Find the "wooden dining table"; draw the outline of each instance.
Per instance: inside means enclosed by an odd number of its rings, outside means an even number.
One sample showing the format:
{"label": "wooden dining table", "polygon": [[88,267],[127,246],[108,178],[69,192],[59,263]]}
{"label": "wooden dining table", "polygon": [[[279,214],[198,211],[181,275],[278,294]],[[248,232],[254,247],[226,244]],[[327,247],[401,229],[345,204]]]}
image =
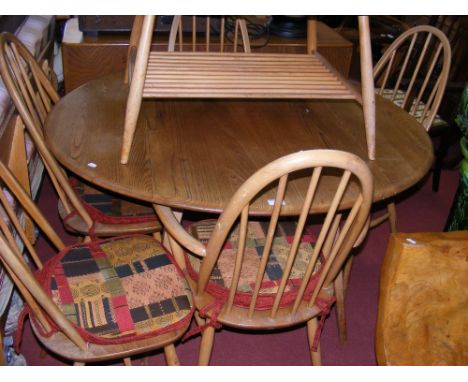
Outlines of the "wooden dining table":
{"label": "wooden dining table", "polygon": [[[178,210],[219,213],[240,185],[257,170],[271,161],[285,155],[302,150],[317,149],[333,149],[351,152],[366,160],[374,176],[374,202],[390,198],[417,183],[429,171],[433,158],[432,144],[426,131],[411,115],[382,98],[376,95],[376,114],[377,124],[375,160],[368,160],[362,108],[354,100],[188,100],[159,100],[144,99],[128,164],[120,164],[120,155],[128,87],[123,84],[123,73],[116,73],[87,83],[69,93],[55,106],[47,119],[45,130],[46,140],[53,153],[63,166],[84,179],[104,188],[130,197]],[[298,175],[287,193],[282,213],[289,216],[298,212],[300,196],[306,185]],[[272,209],[269,201],[275,190],[266,190],[251,207],[251,214],[266,215]],[[319,190],[313,206],[316,212],[326,211],[332,198],[326,180]],[[340,208],[349,208],[353,197],[352,193],[344,197]]]}

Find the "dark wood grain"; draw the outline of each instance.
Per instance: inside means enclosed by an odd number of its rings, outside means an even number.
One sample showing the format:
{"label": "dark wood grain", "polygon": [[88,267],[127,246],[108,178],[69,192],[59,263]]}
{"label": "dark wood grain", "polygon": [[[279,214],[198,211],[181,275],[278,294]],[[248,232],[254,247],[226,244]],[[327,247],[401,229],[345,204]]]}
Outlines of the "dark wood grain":
{"label": "dark wood grain", "polygon": [[[154,203],[191,210],[219,212],[242,182],[262,166],[281,156],[301,150],[318,148],[337,149],[352,152],[368,162],[375,179],[374,202],[393,196],[415,184],[427,173],[432,162],[432,145],[426,132],[416,120],[390,102],[377,96],[377,118],[376,161],[368,161],[362,110],[357,102],[350,100],[277,101],[191,100],[144,100],[128,165],[121,165],[119,160],[126,100],[128,88],[123,85],[123,73],[118,73],[86,84],[67,95],[55,106],[46,123],[46,138],[51,149],[64,166],[86,179],[110,190]],[[297,213],[297,201],[301,199],[305,186],[299,176],[287,190],[285,214]],[[336,177],[328,176],[319,184],[319,193],[313,205],[315,211],[325,211],[330,203],[329,189],[335,185]],[[253,205],[253,213],[263,214],[270,209],[266,200],[274,196],[274,190],[267,190],[262,198]],[[348,208],[352,193],[345,195],[341,208]],[[88,163],[95,163],[97,167],[89,167]]]}

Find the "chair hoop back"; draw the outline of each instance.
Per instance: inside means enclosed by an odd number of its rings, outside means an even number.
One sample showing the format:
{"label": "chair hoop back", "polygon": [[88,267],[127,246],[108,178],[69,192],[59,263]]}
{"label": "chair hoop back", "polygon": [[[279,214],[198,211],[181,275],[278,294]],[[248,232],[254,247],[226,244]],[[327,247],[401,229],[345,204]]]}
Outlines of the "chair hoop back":
{"label": "chair hoop back", "polygon": [[45,120],[53,105],[57,103],[60,98],[47,76],[26,47],[13,34],[4,32],[0,34],[0,70],[1,76],[17,110],[42,159],[52,181],[67,212],[77,211],[90,228],[92,224],[92,220],[68,182],[67,176],[51,153],[45,142],[43,129]]}
{"label": "chair hoop back", "polygon": [[0,64],[4,83],[20,113],[31,118],[36,125],[42,129],[45,119],[52,106],[60,100],[59,96],[44,72],[33,56],[25,46],[12,34],[4,32],[0,36]]}
{"label": "chair hoop back", "polygon": [[386,51],[374,68],[374,77],[378,94],[390,99],[419,120],[427,130],[431,127],[441,102],[449,76],[451,60],[451,49],[449,41],[443,32],[436,28],[428,25],[421,25],[410,29],[401,34]]}
{"label": "chair hoop back", "polygon": [[[291,272],[295,262],[308,216],[314,213],[314,198],[321,183],[336,190],[330,207],[325,216],[307,263],[303,267],[303,275],[293,304],[289,307],[293,316],[300,307],[304,308],[305,293],[313,274],[321,262],[321,271],[314,291],[308,297],[307,305],[311,307],[322,288],[327,286],[332,282],[365,226],[368,216],[372,198],[373,186],[372,176],[368,167],[362,160],[353,154],[332,150],[309,150],[288,155],[272,162],[256,172],[236,192],[217,221],[206,248],[206,255],[201,264],[198,283],[198,291],[203,294],[206,289],[213,271],[233,226],[240,217],[237,254],[232,270],[232,279],[227,300],[227,312],[233,307],[242,270],[245,244],[249,237],[248,229],[249,207],[260,193],[269,190],[276,193],[276,197],[272,199],[271,214],[260,263],[256,275],[248,284],[254,286],[249,308],[249,316],[253,316],[261,287],[264,283],[265,271],[270,256],[282,206],[288,203],[288,187],[292,187],[296,176],[310,179],[306,195],[288,251],[287,259],[283,265],[283,273],[271,309],[271,319],[274,320],[282,303],[283,294],[292,277]],[[347,217],[339,211],[342,198],[348,192],[353,192],[354,204]],[[305,175],[310,168],[313,175]],[[329,186],[330,180],[334,186]]]}

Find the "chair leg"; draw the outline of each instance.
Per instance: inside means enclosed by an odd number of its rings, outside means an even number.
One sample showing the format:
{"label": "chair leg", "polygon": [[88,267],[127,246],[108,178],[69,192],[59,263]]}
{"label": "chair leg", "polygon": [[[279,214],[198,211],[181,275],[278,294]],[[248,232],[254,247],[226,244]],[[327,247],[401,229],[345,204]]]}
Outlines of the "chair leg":
{"label": "chair leg", "polygon": [[389,213],[389,219],[390,229],[392,233],[396,233],[397,231],[397,218],[396,207],[394,203],[392,202],[387,205],[388,215]]}
{"label": "chair leg", "polygon": [[124,124],[124,131],[121,154],[121,163],[125,165],[128,161],[130,151],[142,101],[144,85],[150,50],[155,18],[154,16],[145,16],[143,21],[134,68],[132,80],[130,85],[126,108],[126,114]]}
{"label": "chair leg", "polygon": [[315,336],[316,331],[318,327],[318,321],[317,317],[315,317],[310,320],[307,323],[307,324],[309,347],[311,355],[312,365],[317,366],[322,366],[321,360],[320,341],[319,343],[316,352],[312,351],[312,347],[314,342]]}
{"label": "chair leg", "polygon": [[205,319],[201,318],[198,311],[195,311],[194,315],[196,322],[198,326],[203,326],[205,323]]}
{"label": "chair leg", "polygon": [[180,366],[180,362],[177,355],[174,344],[171,344],[164,347],[164,351],[167,365],[172,366]]}
{"label": "chair leg", "polygon": [[343,284],[344,294],[346,297],[347,290],[349,285],[349,281],[353,263],[354,255],[351,253],[346,261],[344,265],[343,278]]}
{"label": "chair leg", "polygon": [[127,357],[123,359],[124,365],[127,366],[132,366],[132,363],[130,358],[128,357]]}
{"label": "chair leg", "polygon": [[369,229],[370,228],[374,228],[378,226],[388,219],[389,219],[389,214],[387,210],[387,212],[371,220]]}
{"label": "chair leg", "polygon": [[336,301],[336,315],[340,341],[342,345],[346,344],[347,340],[346,318],[345,313],[345,304],[344,306],[345,298],[344,275],[344,269],[339,272],[334,282],[334,286]]}
{"label": "chair leg", "polygon": [[149,357],[145,356],[146,357],[141,358],[140,364],[142,365],[140,366],[148,366],[149,364]]}
{"label": "chair leg", "polygon": [[214,340],[215,328],[209,326],[203,331],[201,340],[199,356],[199,360],[198,364],[201,366],[208,366],[210,361],[213,344]]}

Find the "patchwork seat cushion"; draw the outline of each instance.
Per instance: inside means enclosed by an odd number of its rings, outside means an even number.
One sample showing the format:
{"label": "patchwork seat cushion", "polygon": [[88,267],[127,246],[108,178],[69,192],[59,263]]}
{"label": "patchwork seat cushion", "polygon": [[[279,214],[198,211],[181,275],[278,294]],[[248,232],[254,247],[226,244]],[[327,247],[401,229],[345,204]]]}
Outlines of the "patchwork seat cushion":
{"label": "patchwork seat cushion", "polygon": [[[400,107],[402,107],[406,92],[398,89],[393,100],[392,100],[394,89],[384,89],[382,95],[385,98],[390,100],[395,104]],[[423,113],[426,105],[421,100],[416,109],[412,114],[416,119],[420,120]],[[430,127],[435,127],[445,125],[448,123],[441,118],[437,113]],[[414,100],[411,110],[413,109],[416,100]],[[375,89],[377,93],[380,89]]]}
{"label": "patchwork seat cushion", "polygon": [[151,221],[155,221],[158,219],[151,205],[134,200],[126,199],[118,195],[106,192],[95,187],[77,178],[71,177],[70,183],[82,201],[91,217],[95,220],[103,223],[114,224],[124,224]]}
{"label": "patchwork seat cushion", "polygon": [[[297,223],[288,221],[283,221],[278,223],[273,242],[271,253],[266,268],[265,275],[262,282],[256,307],[260,309],[266,309],[271,307],[282,277]],[[242,270],[234,303],[238,306],[249,306],[255,286],[256,275],[260,265],[261,258],[265,244],[269,222],[255,221],[249,221],[247,237]],[[210,281],[207,289],[208,293],[220,298],[226,297],[232,281],[232,277],[237,251],[239,236],[239,227],[237,224],[228,237],[211,275]],[[313,251],[315,239],[311,226],[306,226],[301,241],[298,251],[281,304],[286,305],[294,300],[306,268]],[[203,243],[207,243],[216,224],[217,220],[205,220],[191,224],[188,228],[189,232],[197,239]],[[198,280],[198,274],[201,262],[199,258],[186,254],[187,263],[189,274],[194,280]],[[313,290],[320,269],[321,259],[319,258],[312,277],[306,290]]]}
{"label": "patchwork seat cushion", "polygon": [[87,341],[97,343],[118,343],[164,333],[188,326],[193,310],[190,289],[181,272],[175,264],[171,255],[166,252],[162,245],[151,237],[143,235],[134,235],[123,237],[95,241],[66,248],[46,264],[44,269],[37,274],[45,289],[59,308]]}

